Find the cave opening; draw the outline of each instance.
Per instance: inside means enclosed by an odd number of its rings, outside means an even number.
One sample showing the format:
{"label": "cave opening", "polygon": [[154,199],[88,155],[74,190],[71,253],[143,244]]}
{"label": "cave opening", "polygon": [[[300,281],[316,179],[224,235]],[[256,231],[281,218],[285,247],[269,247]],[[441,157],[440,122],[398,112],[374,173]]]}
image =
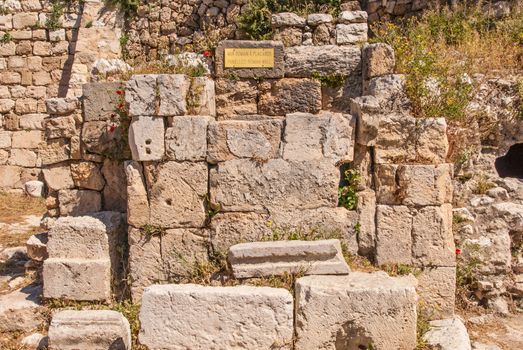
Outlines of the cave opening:
{"label": "cave opening", "polygon": [[503,156],[497,158],[495,162],[495,167],[498,174],[501,178],[508,177],[523,179],[523,143],[519,143],[511,146],[507,153]]}

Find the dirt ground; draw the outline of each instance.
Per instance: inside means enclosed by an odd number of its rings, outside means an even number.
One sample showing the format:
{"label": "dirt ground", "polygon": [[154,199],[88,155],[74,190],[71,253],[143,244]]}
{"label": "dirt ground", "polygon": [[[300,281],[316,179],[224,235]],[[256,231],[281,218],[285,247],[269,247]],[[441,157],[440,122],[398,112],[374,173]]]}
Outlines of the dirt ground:
{"label": "dirt ground", "polygon": [[504,350],[519,350],[523,349],[523,313],[518,313],[508,317],[504,317],[493,315],[472,316],[467,319],[466,326],[472,343],[477,342],[485,344],[493,344]]}

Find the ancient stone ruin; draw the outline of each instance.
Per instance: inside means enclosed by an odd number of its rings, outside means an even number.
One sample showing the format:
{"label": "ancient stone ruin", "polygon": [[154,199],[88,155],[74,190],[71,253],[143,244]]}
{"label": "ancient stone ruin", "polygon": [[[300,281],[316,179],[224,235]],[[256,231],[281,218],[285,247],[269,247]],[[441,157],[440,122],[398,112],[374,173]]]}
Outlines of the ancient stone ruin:
{"label": "ancient stone ruin", "polygon": [[[123,21],[122,14],[92,0],[63,12],[63,29],[38,29],[52,13],[41,1],[4,1],[13,11],[0,15],[0,30],[10,32],[14,40],[0,43],[0,188],[45,197],[47,212],[41,224],[43,231],[28,239],[26,268],[40,276],[40,283],[0,297],[0,332],[33,331],[45,323],[41,305],[54,305],[44,335],[36,336],[36,350],[48,342],[48,349],[415,349],[419,344],[420,320],[432,323],[423,341],[443,349],[472,349],[467,330],[456,314],[457,255],[468,245],[485,247],[466,254],[481,254],[486,266],[476,291],[490,308],[508,313],[506,296],[523,297],[522,251],[511,257],[511,247],[522,240],[523,220],[521,170],[522,136],[492,157],[500,181],[481,196],[464,197],[467,192],[455,179],[462,171],[449,160],[451,132],[445,118],[416,118],[406,95],[404,76],[395,73],[395,52],[385,43],[368,43],[368,21],[425,8],[411,1],[385,6],[371,0],[363,12],[357,2],[348,2],[339,15],[279,13],[272,15],[272,38],[256,41],[240,37],[234,19],[246,5],[245,1],[152,2],[151,8],[139,7],[137,19]],[[138,57],[141,50],[148,59],[167,52],[166,45],[182,46],[198,39],[190,20],[195,13],[231,33],[206,54],[173,53],[166,58],[168,69],[133,71],[123,58]],[[119,48],[123,37],[129,42],[124,56]]]}

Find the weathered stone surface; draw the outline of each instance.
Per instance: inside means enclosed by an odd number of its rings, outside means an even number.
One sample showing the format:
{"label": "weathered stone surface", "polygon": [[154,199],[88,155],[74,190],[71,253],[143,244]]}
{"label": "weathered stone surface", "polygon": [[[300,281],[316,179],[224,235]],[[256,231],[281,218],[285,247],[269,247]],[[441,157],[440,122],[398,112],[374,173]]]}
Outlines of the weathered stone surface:
{"label": "weathered stone surface", "polygon": [[363,47],[362,51],[363,73],[364,80],[388,74],[393,74],[395,66],[395,56],[394,51],[391,46],[383,43],[373,43]]}
{"label": "weathered stone surface", "polygon": [[105,210],[111,211],[126,212],[127,208],[127,201],[126,176],[123,162],[115,160],[105,159],[101,170],[105,181],[105,185],[103,191],[103,197],[104,201],[103,206]]}
{"label": "weathered stone surface", "polygon": [[119,103],[121,103],[121,96],[118,92],[124,93],[124,88],[122,84],[118,82],[97,82],[83,85],[83,113],[85,121],[108,120],[111,120],[111,115],[115,113]]}
{"label": "weathered stone surface", "polygon": [[282,116],[291,113],[297,112],[318,113],[321,108],[321,85],[319,81],[311,79],[303,79],[288,78],[278,80],[264,81],[259,84],[260,93],[258,105],[260,114]]}
{"label": "weathered stone surface", "polygon": [[211,241],[214,251],[220,252],[225,254],[231,245],[247,242],[253,242],[261,240],[271,234],[269,215],[250,212],[220,212],[211,218]]}
{"label": "weathered stone surface", "polygon": [[[191,115],[216,116],[215,89],[215,84],[213,80],[207,77],[196,77],[194,78],[190,78],[190,84],[188,93],[186,98],[187,100],[187,112]],[[163,98],[160,102],[163,103]]]}
{"label": "weathered stone surface", "polygon": [[0,296],[0,331],[5,332],[26,331],[30,331],[39,327],[44,322],[44,317],[39,312],[41,308],[40,302],[42,289],[40,285],[31,285],[20,289]]}
{"label": "weathered stone surface", "polygon": [[58,163],[70,159],[71,148],[70,143],[67,139],[55,139],[53,140],[49,140],[43,145],[39,147],[38,153],[43,165],[48,165]]}
{"label": "weathered stone surface", "polygon": [[43,334],[36,332],[24,337],[21,341],[20,344],[31,350],[43,350],[48,349],[48,337],[43,335]]}
{"label": "weathered stone surface", "polygon": [[150,208],[150,221],[156,225],[167,228],[186,227],[203,227],[206,219],[204,204],[204,198],[208,191],[207,187],[208,171],[206,163],[202,162],[193,163],[191,162],[179,162],[170,161],[159,164],[145,164],[145,175],[147,179]]}
{"label": "weathered stone surface", "polygon": [[427,342],[428,345],[440,350],[471,350],[471,345],[468,333],[466,328],[462,321],[459,318],[455,317],[450,319],[435,320],[430,322],[430,329],[423,335],[423,339]]}
{"label": "weathered stone surface", "polygon": [[127,220],[130,225],[137,227],[143,226],[149,223],[149,219],[150,213],[148,197],[141,163],[134,161],[126,161],[124,164],[127,182]]}
{"label": "weathered stone surface", "polygon": [[252,79],[246,80],[241,80],[222,78],[220,78],[215,81],[216,87],[216,102],[217,116],[226,119],[233,117],[237,115],[257,114],[257,107],[258,85],[256,81]]}
{"label": "weathered stone surface", "polygon": [[160,117],[141,116],[133,117],[133,118],[129,128],[129,144],[133,159],[139,161],[145,161],[160,160],[163,158],[165,151],[165,144],[164,139],[165,135],[164,118]]}
{"label": "weathered stone surface", "polygon": [[346,276],[309,276],[298,279],[296,283],[296,304],[295,309],[296,339],[295,348],[300,350],[333,349],[354,349],[367,348],[371,345],[377,349],[413,349],[416,345],[416,308],[417,298],[412,278],[392,278],[383,272],[371,273],[352,272]]}
{"label": "weathered stone surface", "polygon": [[366,23],[368,18],[368,15],[366,11],[342,11],[339,15],[337,20],[339,24],[340,23],[346,24],[351,23]]}
{"label": "weathered stone surface", "polygon": [[71,259],[49,258],[44,261],[43,270],[44,289],[42,294],[46,298],[92,301],[108,301],[111,297],[111,264],[109,258],[96,260],[78,259]]}
{"label": "weathered stone surface", "polygon": [[82,162],[78,163],[74,163],[70,166],[72,178],[76,187],[100,191],[102,190],[105,184],[105,181],[103,177],[97,164],[90,162]]}
{"label": "weathered stone surface", "polygon": [[97,212],[101,210],[101,195],[99,192],[90,190],[59,190],[60,216],[77,216]]}
{"label": "weathered stone surface", "polygon": [[25,131],[16,131],[12,133],[12,147],[15,148],[33,149],[38,148],[43,141],[43,133],[38,130],[29,130]]}
{"label": "weathered stone surface", "polygon": [[65,310],[54,314],[49,327],[49,350],[72,350],[76,349],[95,350],[102,349],[127,350],[131,350],[131,334],[129,322],[121,313],[109,310],[84,310],[80,311],[70,310]]}
{"label": "weathered stone surface", "polygon": [[36,180],[32,180],[25,183],[24,182],[24,187],[25,193],[32,197],[40,198],[44,196],[44,194],[45,184],[41,181]]}
{"label": "weathered stone surface", "polygon": [[133,75],[126,84],[125,91],[125,100],[128,105],[128,110],[129,116],[151,116],[155,115],[159,106],[159,97],[157,91],[157,79],[158,75],[151,74],[149,75]]}
{"label": "weathered stone surface", "polygon": [[[159,99],[159,107],[157,112],[159,116],[176,116],[185,115],[187,111],[187,96],[190,85],[190,83],[185,75],[179,74],[170,75],[162,74],[157,76],[157,95],[148,96],[148,98],[155,98]],[[149,113],[150,115],[154,115],[156,113]]]}
{"label": "weathered stone surface", "polygon": [[42,171],[44,178],[48,188],[52,190],[57,191],[63,189],[69,189],[74,187],[74,184],[69,166],[59,165],[52,165],[54,166],[45,167]]}
{"label": "weathered stone surface", "polygon": [[[289,348],[293,333],[293,298],[287,290],[264,287],[239,286],[235,287],[209,287],[187,284],[189,285],[155,285],[147,288],[143,296],[140,314],[141,328],[138,341],[153,350],[165,348],[166,343],[172,348],[203,349],[240,349],[244,348],[255,349],[269,349],[275,346],[285,349]],[[238,333],[238,326],[241,322],[242,331]],[[185,322],[178,322],[182,317]]]}
{"label": "weathered stone surface", "polygon": [[210,183],[211,199],[216,203],[221,205],[223,211],[248,211],[253,210],[263,212],[266,207],[298,207],[302,209],[307,209],[323,207],[335,207],[337,203],[337,193],[339,178],[339,170],[329,161],[301,162],[287,162],[281,159],[275,159],[259,165],[255,162],[248,160],[237,159],[220,163],[210,171]]}
{"label": "weathered stone surface", "polygon": [[338,45],[355,44],[366,42],[368,37],[367,34],[368,28],[367,23],[354,23],[352,24],[340,24],[336,25],[336,42]]}
{"label": "weathered stone surface", "polygon": [[291,161],[309,161],[326,159],[332,159],[334,164],[341,162],[352,161],[354,156],[354,140],[356,121],[352,116],[325,112],[317,116],[310,114],[300,113],[288,114],[285,120],[285,129],[283,149],[283,159]]}
{"label": "weathered stone surface", "polygon": [[47,113],[54,115],[64,115],[69,114],[75,111],[78,107],[78,98],[50,98],[45,100],[46,105],[47,109]]}
{"label": "weathered stone surface", "polygon": [[[220,42],[217,47],[215,53],[216,60],[215,61],[216,74],[218,77],[235,76],[242,78],[281,78],[284,74],[284,48],[282,43],[278,41],[257,41],[235,40],[226,40]],[[270,68],[225,68],[225,48],[274,48],[274,67]]]}
{"label": "weathered stone surface", "polygon": [[140,301],[144,288],[159,282],[176,282],[185,276],[189,276],[196,263],[205,263],[208,259],[209,236],[207,231],[198,229],[167,229],[163,235],[147,236],[146,229],[129,228],[129,242],[130,246],[129,259],[130,276],[132,281],[131,288],[132,300]]}
{"label": "weathered stone surface", "polygon": [[287,47],[298,45],[302,45],[303,36],[302,29],[297,27],[281,27],[273,30],[273,39],[280,41]]}
{"label": "weathered stone surface", "polygon": [[275,241],[244,243],[238,244],[229,248],[228,260],[231,264],[233,273],[236,278],[268,277],[267,276],[301,273],[308,275],[316,275],[320,274],[331,275],[348,274],[350,270],[342,254],[341,245],[339,240],[334,239],[330,240],[306,241]]}
{"label": "weathered stone surface", "polygon": [[419,206],[434,205],[439,205],[452,202],[453,186],[452,182],[453,168],[453,164],[427,165],[402,165],[380,164],[376,166],[375,176],[377,200],[379,204],[400,205],[398,204]]}
{"label": "weathered stone surface", "polygon": [[46,114],[41,113],[37,113],[35,114],[27,114],[20,116],[20,128],[27,130],[31,130],[32,129],[37,130],[41,130],[43,129],[44,119],[48,117],[48,115]]}
{"label": "weathered stone surface", "polygon": [[7,163],[10,165],[14,165],[26,167],[35,167],[37,164],[37,157],[36,153],[30,150],[24,149],[11,149],[11,153]]}
{"label": "weathered stone surface", "polygon": [[435,207],[431,206],[420,208],[413,217],[412,230],[412,243],[413,263],[417,265],[428,266],[455,266],[455,249],[452,231],[452,208],[451,204],[443,204],[445,205]]}
{"label": "weathered stone surface", "polygon": [[185,161],[200,161],[205,160],[207,151],[207,131],[208,123],[213,119],[203,116],[180,116],[172,118],[171,127],[167,128],[165,135],[166,158],[170,160]]}
{"label": "weathered stone surface", "polygon": [[248,158],[262,161],[278,157],[280,146],[280,140],[283,124],[281,120],[257,120],[255,121],[234,121],[212,122],[209,124],[208,137],[208,146],[207,161],[211,163],[216,163],[237,158]]}
{"label": "weathered stone surface", "polygon": [[505,221],[509,223],[511,229],[519,231],[523,231],[523,205],[511,202],[503,202],[501,203],[497,203],[492,205],[494,212],[500,217],[504,218]]}
{"label": "weathered stone surface", "polygon": [[408,207],[404,206],[392,206],[378,205],[376,211],[376,260],[378,265],[389,264],[405,264],[410,265],[412,260],[412,240],[411,236],[412,228],[412,216]]}
{"label": "weathered stone surface", "polygon": [[27,254],[32,260],[39,261],[43,261],[48,257],[47,250],[48,235],[45,231],[44,233],[40,233],[33,235],[27,240],[26,244]]}
{"label": "weathered stone surface", "polygon": [[421,305],[423,306],[422,310],[426,315],[432,319],[437,319],[453,317],[454,313],[455,299],[456,275],[456,267],[427,267],[417,276],[418,282],[417,290]]}
{"label": "weathered stone surface", "polygon": [[372,255],[376,248],[376,196],[374,190],[366,189],[368,190],[358,192],[358,199],[357,208],[359,229],[358,236],[358,253],[365,256]]}
{"label": "weathered stone surface", "polygon": [[65,116],[59,117],[48,118],[45,123],[46,136],[48,139],[57,138],[70,138],[76,134],[76,129],[75,120],[74,116]]}
{"label": "weathered stone surface", "polygon": [[333,17],[329,14],[317,13],[315,14],[309,14],[307,17],[307,24],[310,26],[317,26],[321,24],[330,23],[333,21]]}
{"label": "weathered stone surface", "polygon": [[359,76],[361,71],[361,52],[360,47],[328,45],[319,47],[315,46],[300,46],[290,47],[285,49],[285,75],[289,77],[310,77],[313,72],[318,72],[325,76],[332,74],[339,74],[350,77]]}
{"label": "weathered stone surface", "polygon": [[379,101],[382,107],[387,110],[396,110],[394,111],[408,110],[410,102],[406,96],[404,88],[405,82],[405,75],[395,74],[391,75],[389,74],[372,78],[364,84],[364,93],[370,95],[375,96]]}
{"label": "weathered stone surface", "polygon": [[21,168],[16,166],[5,165],[1,165],[3,166],[0,166],[0,188],[13,188],[20,181],[21,177]]}
{"label": "weathered stone surface", "polygon": [[306,19],[294,13],[286,12],[271,14],[271,25],[276,28],[281,27],[291,26],[296,27],[304,27],[306,24]]}

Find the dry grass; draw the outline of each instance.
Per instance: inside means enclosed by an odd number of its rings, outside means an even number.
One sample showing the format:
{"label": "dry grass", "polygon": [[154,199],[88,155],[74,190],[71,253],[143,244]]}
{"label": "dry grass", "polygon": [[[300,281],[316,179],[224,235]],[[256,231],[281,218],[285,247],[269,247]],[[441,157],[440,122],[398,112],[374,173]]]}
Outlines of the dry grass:
{"label": "dry grass", "polygon": [[43,215],[46,211],[45,200],[41,198],[34,198],[29,196],[18,194],[6,193],[0,192],[0,223],[12,223],[23,222],[23,216],[28,215]]}

